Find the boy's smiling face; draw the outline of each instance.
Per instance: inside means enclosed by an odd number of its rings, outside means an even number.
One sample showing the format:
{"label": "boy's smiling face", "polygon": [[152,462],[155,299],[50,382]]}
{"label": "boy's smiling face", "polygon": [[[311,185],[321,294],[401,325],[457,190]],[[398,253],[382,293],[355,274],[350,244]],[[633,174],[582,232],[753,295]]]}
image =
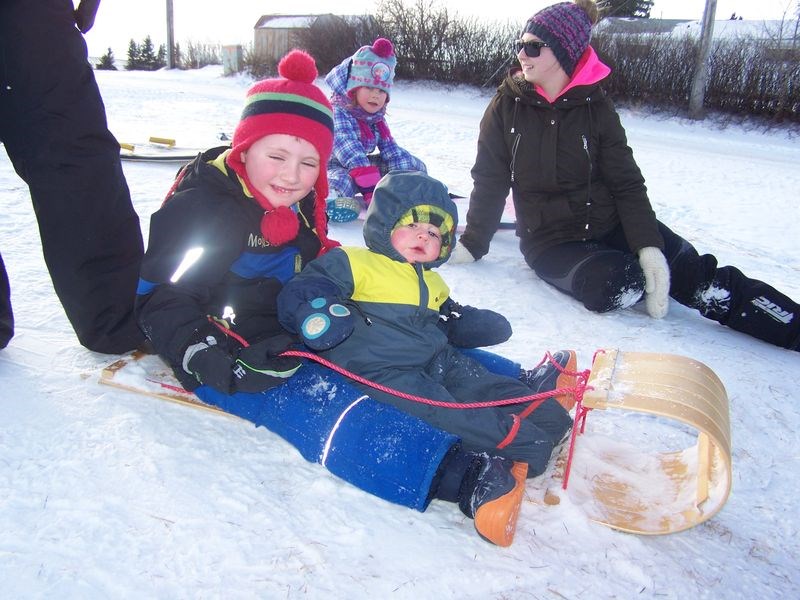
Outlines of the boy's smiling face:
{"label": "boy's smiling face", "polygon": [[409,264],[433,262],[439,258],[442,242],[441,233],[438,227],[429,223],[413,222],[407,225],[396,227],[391,234],[391,245]]}
{"label": "boy's smiling face", "polygon": [[320,161],[319,154],[314,146],[306,140],[292,135],[280,134],[270,134],[254,142],[249,149],[242,153],[241,159],[245,166],[246,172],[251,184],[276,208],[280,206],[290,207],[301,200],[311,191],[317,180],[320,170]]}

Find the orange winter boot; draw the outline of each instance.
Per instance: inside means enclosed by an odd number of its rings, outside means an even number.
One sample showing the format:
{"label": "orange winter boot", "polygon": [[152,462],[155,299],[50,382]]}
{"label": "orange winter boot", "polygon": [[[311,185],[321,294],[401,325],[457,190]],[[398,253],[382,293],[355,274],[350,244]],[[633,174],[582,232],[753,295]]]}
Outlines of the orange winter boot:
{"label": "orange winter boot", "polygon": [[[552,354],[552,361],[548,356],[535,368],[521,371],[520,380],[527,384],[535,393],[539,393],[564,388],[574,388],[577,383],[576,373],[577,369],[577,360],[575,350],[561,350]],[[576,402],[574,394],[563,394],[554,397],[568,412],[572,409]]]}
{"label": "orange winter boot", "polygon": [[460,506],[466,514],[473,516],[475,529],[482,538],[498,546],[506,547],[512,544],[524,491],[528,467],[526,463],[512,461],[508,459],[486,455],[468,501]]}

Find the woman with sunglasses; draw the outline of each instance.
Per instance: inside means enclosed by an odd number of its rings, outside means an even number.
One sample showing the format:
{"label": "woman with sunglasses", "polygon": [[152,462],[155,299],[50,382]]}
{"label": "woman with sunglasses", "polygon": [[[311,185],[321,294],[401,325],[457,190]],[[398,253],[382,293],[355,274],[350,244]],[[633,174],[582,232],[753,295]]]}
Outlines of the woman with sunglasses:
{"label": "woman with sunglasses", "polygon": [[450,264],[475,261],[485,255],[499,223],[510,187],[513,196],[521,253],[540,278],[581,302],[591,311],[604,312],[629,307],[643,299],[650,317],[663,318],[667,314],[670,296],[680,303],[698,310],[703,316],[773,344],[798,351],[800,344],[800,307],[793,300],[763,282],[751,279],[733,266],[718,267],[714,255],[699,255],[693,246],[657,220],[647,195],[644,179],[634,159],[616,110],[600,86],[611,72],[588,43],[599,12],[593,0],[579,0],[552,5],[531,16],[515,46],[520,67],[511,70],[487,108],[481,122],[466,229],[453,250]]}

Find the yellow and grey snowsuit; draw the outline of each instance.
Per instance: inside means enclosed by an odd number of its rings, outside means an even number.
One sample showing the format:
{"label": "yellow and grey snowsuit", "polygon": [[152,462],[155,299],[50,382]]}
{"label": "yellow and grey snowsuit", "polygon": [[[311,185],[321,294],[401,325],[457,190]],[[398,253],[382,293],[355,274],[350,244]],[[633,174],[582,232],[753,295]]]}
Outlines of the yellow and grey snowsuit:
{"label": "yellow and grey snowsuit", "polygon": [[[279,298],[279,316],[285,327],[296,331],[295,311],[309,300],[320,297],[347,305],[356,317],[353,333],[342,343],[321,353],[327,359],[363,377],[401,391],[426,398],[458,404],[524,396],[532,393],[529,387],[515,379],[491,373],[484,367],[449,344],[447,336],[438,326],[440,306],[449,298],[449,288],[441,277],[431,269],[449,259],[457,217],[456,208],[442,184],[421,173],[397,173],[386,175],[377,186],[364,226],[365,248],[350,247],[338,248],[313,261],[297,276],[285,286]],[[523,405],[470,409],[439,407],[404,399],[369,388],[368,393],[374,398],[393,405],[461,438],[465,449],[483,451],[530,463],[530,476],[542,473],[554,447],[570,428],[571,419],[561,406],[549,398],[523,423],[514,441],[502,450],[495,448],[507,435],[513,424],[513,414],[521,412]],[[441,208],[452,217],[452,231],[443,231],[443,250],[438,259],[427,264],[409,264],[391,245],[390,235],[399,220],[413,208],[426,205]]]}

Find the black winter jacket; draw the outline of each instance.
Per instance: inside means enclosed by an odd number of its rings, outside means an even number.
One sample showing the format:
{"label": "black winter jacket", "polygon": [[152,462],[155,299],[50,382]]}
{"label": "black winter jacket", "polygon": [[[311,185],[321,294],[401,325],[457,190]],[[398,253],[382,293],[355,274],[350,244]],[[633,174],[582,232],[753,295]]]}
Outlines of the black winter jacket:
{"label": "black winter jacket", "polygon": [[573,85],[552,103],[543,97],[515,70],[509,74],[488,106],[481,121],[476,161],[471,172],[474,183],[465,231],[460,240],[476,259],[488,253],[490,240],[498,227],[509,188],[512,192],[521,251],[529,263],[543,250],[561,242],[600,240],[621,223],[632,251],[648,246],[664,248],[642,175],[634,159],[615,108],[599,85],[609,72],[590,49],[572,79]]}
{"label": "black winter jacket", "polygon": [[[245,195],[236,174],[225,166],[223,172],[217,165],[224,164],[223,148],[215,148],[201,155],[185,168],[176,191],[151,218],[148,248],[142,266],[136,306],[138,321],[159,354],[167,360],[183,384],[192,388],[198,385],[182,368],[183,355],[187,346],[203,340],[205,336],[218,331],[208,320],[208,316],[220,318],[231,313],[236,316],[227,319],[233,331],[252,343],[284,332],[277,319],[276,298],[283,285],[319,254],[321,245],[313,228],[314,192],[299,202],[300,230],[297,238],[288,244],[276,247],[267,245],[260,230],[263,210],[255,200]],[[184,260],[192,249],[203,249],[198,259],[174,281]]]}

